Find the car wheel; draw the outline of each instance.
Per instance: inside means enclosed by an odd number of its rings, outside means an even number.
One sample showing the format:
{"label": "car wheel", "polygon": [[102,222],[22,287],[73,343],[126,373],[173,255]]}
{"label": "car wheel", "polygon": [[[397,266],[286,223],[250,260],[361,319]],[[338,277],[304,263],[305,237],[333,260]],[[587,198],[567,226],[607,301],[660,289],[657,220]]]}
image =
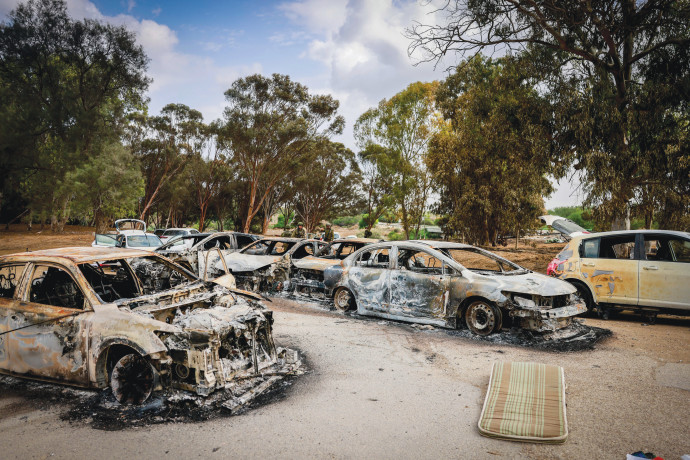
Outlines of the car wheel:
{"label": "car wheel", "polygon": [[113,368],[110,379],[110,386],[113,394],[119,403],[124,404],[142,404],[151,395],[154,385],[154,371],[150,363],[138,354],[127,354],[119,359]]}
{"label": "car wheel", "polygon": [[593,314],[594,310],[594,304],[591,293],[587,287],[581,283],[577,282],[572,284],[577,290],[577,294],[585,303],[589,314]]}
{"label": "car wheel", "polygon": [[334,304],[337,309],[344,312],[353,309],[355,306],[355,301],[353,296],[351,292],[347,288],[341,287],[336,290],[334,297]]}
{"label": "car wheel", "polygon": [[502,323],[502,314],[500,309],[486,301],[482,300],[478,300],[471,303],[467,308],[465,312],[465,321],[469,329],[474,333],[478,335],[485,336],[501,329]]}

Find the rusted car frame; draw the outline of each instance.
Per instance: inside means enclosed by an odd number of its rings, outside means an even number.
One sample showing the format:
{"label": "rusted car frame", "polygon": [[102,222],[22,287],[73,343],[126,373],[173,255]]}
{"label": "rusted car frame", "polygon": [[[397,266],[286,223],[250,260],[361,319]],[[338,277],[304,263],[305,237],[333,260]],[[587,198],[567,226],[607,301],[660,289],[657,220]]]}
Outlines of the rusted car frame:
{"label": "rusted car frame", "polygon": [[0,372],[26,378],[53,381],[89,388],[104,388],[110,385],[116,398],[123,403],[141,403],[154,391],[174,388],[191,391],[203,396],[229,388],[237,381],[281,371],[281,365],[272,336],[272,312],[256,301],[256,295],[233,289],[234,283],[229,275],[214,283],[202,281],[183,268],[162,257],[146,251],[82,247],[47,250],[0,257]]}
{"label": "rusted car frame", "polygon": [[220,250],[221,254],[224,256],[237,251],[261,238],[256,235],[237,232],[216,232],[214,233],[209,233],[181,236],[175,237],[154,252],[165,256],[177,263],[188,269],[199,276],[205,269],[204,262],[209,251]]}
{"label": "rusted car frame", "polygon": [[[239,288],[257,292],[283,291],[289,282],[292,265],[295,261],[315,254],[328,243],[313,239],[288,238],[282,237],[272,237],[259,240],[237,252],[228,255],[224,258],[228,268],[235,278]],[[220,272],[220,267],[216,263],[216,269]]]}
{"label": "rusted car frame", "polygon": [[[575,295],[576,289],[567,283],[553,283],[553,278],[534,273],[492,253],[469,245],[446,242],[425,242],[406,241],[377,243],[362,248],[338,264],[327,268],[324,274],[325,286],[328,294],[333,296],[335,306],[341,310],[356,308],[359,314],[451,328],[456,328],[464,322],[473,333],[487,335],[501,329],[504,317],[510,317],[515,325],[535,332],[551,332],[565,327],[571,323],[573,317],[586,311],[585,304]],[[474,268],[465,267],[455,259],[468,256],[467,265]]]}
{"label": "rusted car frame", "polygon": [[367,245],[383,241],[382,239],[359,238],[340,238],[332,241],[315,255],[292,261],[292,265],[290,273],[290,282],[288,287],[293,293],[325,298],[324,271],[332,265],[337,264],[359,249]]}

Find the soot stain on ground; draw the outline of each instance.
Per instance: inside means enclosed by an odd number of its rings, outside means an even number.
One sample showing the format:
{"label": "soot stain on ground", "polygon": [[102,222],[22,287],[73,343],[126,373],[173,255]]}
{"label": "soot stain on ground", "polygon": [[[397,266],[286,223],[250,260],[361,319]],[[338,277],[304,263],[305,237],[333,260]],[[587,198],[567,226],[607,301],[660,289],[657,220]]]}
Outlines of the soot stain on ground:
{"label": "soot stain on ground", "polygon": [[[154,393],[143,405],[120,405],[109,388],[98,391],[77,389],[56,384],[31,381],[7,376],[0,376],[0,390],[4,394],[13,394],[23,398],[22,404],[26,404],[41,410],[57,409],[61,420],[71,423],[88,425],[95,429],[107,431],[115,431],[135,427],[166,423],[189,423],[202,422],[218,418],[241,415],[253,409],[271,404],[287,398],[294,383],[300,375],[286,375],[249,403],[236,410],[231,411],[222,406],[222,400],[206,402],[204,398],[188,392],[180,391],[160,392]],[[304,355],[300,353],[303,370],[306,374],[308,368]]]}
{"label": "soot stain on ground", "polygon": [[466,328],[455,330],[435,327],[428,329],[421,329],[410,323],[400,322],[393,320],[382,321],[378,318],[359,315],[355,312],[346,312],[345,315],[361,320],[403,328],[414,333],[442,333],[455,337],[460,337],[474,341],[500,345],[508,345],[557,352],[571,352],[593,350],[596,344],[613,335],[611,330],[592,326],[588,326],[579,320],[575,320],[571,325],[554,333],[539,333],[517,328],[504,327],[502,331],[485,336],[476,335]]}

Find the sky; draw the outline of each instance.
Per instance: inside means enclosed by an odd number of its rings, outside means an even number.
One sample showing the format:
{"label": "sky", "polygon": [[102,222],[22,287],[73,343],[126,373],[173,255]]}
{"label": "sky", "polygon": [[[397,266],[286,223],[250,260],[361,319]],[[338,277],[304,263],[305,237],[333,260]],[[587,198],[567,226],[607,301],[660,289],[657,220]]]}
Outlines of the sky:
{"label": "sky", "polygon": [[[236,79],[256,73],[267,75],[277,73],[289,75],[291,79],[307,86],[311,94],[330,94],[340,101],[340,114],[346,118],[345,132],[335,140],[356,151],[351,129],[359,115],[385,98],[389,98],[413,82],[445,79],[447,65],[419,64],[407,52],[409,42],[404,36],[404,30],[416,20],[422,22],[433,21],[435,12],[427,2],[415,0],[225,0],[221,1],[137,0],[66,0],[69,14],[76,19],[89,18],[125,26],[134,33],[150,59],[148,73],[153,80],[148,92],[150,114],[157,114],[167,103],[181,103],[202,112],[206,123],[221,118],[225,104],[224,93]],[[557,190],[546,202],[546,207],[575,205],[583,201],[575,186],[566,179],[555,185]],[[19,0],[0,0],[0,20],[5,21],[8,13],[18,4]]]}

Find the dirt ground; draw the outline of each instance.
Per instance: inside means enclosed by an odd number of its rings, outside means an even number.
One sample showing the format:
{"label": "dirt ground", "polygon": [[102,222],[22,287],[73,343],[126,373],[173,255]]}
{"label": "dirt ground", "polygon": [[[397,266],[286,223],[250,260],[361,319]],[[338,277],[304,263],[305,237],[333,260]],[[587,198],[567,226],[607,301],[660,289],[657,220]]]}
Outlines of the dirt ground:
{"label": "dirt ground", "polygon": [[[268,305],[275,313],[274,335],[277,345],[300,349],[311,371],[297,378],[281,397],[242,415],[192,423],[172,423],[110,431],[95,430],[86,422],[67,422],[61,418],[69,408],[63,403],[51,403],[0,387],[0,450],[3,458],[75,458],[84,457],[189,458],[193,457],[290,458],[521,458],[545,459],[600,458],[625,458],[625,454],[641,450],[672,460],[690,452],[690,318],[660,316],[656,325],[645,325],[637,315],[620,314],[606,321],[587,318],[584,324],[611,329],[614,335],[597,344],[594,350],[560,353],[466,338],[441,329],[423,330],[392,321],[380,321],[328,311],[324,306],[278,298]],[[543,445],[495,440],[480,436],[476,427],[493,363],[497,361],[535,361],[565,367],[567,413],[570,435],[564,445]],[[90,243],[92,236],[85,232],[63,235],[41,235],[0,231],[0,253]],[[558,249],[530,252],[526,247],[502,254],[530,268],[529,259],[543,267]],[[46,391],[59,390],[49,385]]]}

